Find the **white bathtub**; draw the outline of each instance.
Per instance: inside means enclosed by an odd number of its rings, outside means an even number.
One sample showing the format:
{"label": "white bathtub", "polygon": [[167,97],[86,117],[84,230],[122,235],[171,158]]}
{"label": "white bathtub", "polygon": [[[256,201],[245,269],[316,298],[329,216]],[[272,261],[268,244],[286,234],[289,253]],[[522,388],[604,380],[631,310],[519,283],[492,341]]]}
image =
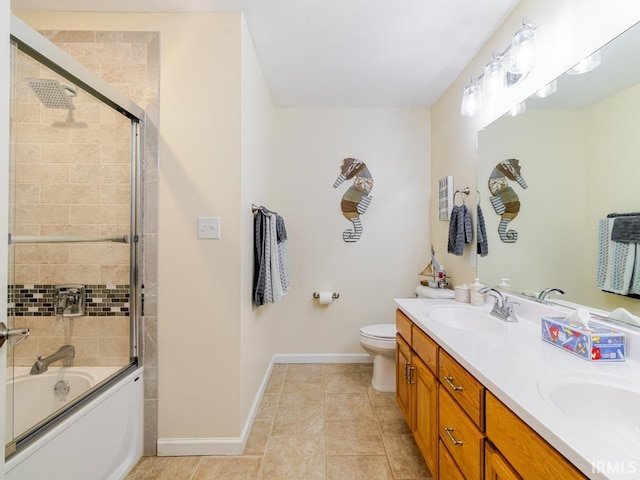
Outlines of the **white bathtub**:
{"label": "white bathtub", "polygon": [[[8,369],[7,383],[6,442],[12,440],[65,406],[87,390],[115,373],[120,368],[116,367],[50,367],[47,372],[37,375],[29,375],[30,367],[14,367],[13,372],[13,378],[10,377],[12,369]],[[68,386],[69,390],[66,395],[56,394],[54,390],[58,382],[65,382],[60,386]]]}
{"label": "white bathtub", "polygon": [[[142,455],[143,439],[143,369],[139,368],[126,375],[36,440],[11,457],[5,464],[5,480],[32,480],[38,478],[76,480],[119,480],[132,468]],[[23,372],[16,368],[15,380],[9,379],[7,399],[15,401],[15,431],[26,430],[51,414],[86,390],[86,386],[98,383],[118,370],[114,367],[56,367],[43,374],[30,376],[27,369]],[[61,399],[53,391],[55,384],[61,380],[69,384],[69,393]],[[11,424],[8,417],[8,429]]]}

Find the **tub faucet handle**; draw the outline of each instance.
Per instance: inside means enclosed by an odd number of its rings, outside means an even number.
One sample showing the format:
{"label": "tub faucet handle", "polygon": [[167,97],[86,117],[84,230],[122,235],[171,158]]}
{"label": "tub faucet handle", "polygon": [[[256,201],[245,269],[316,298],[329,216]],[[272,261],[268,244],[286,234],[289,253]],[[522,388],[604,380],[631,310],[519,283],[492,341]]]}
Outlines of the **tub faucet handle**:
{"label": "tub faucet handle", "polygon": [[12,329],[8,328],[4,322],[0,322],[0,347],[2,347],[7,339],[19,337],[14,345],[22,341],[29,335],[30,331],[28,328],[20,328]]}

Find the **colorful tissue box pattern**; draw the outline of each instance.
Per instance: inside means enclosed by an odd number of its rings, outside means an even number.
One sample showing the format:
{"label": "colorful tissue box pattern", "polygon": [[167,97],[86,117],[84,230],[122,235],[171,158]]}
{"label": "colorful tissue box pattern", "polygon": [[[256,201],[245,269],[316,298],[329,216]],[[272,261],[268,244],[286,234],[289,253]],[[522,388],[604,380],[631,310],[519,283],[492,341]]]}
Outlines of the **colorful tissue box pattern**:
{"label": "colorful tissue box pattern", "polygon": [[625,347],[625,334],[605,327],[590,325],[587,329],[582,325],[570,323],[563,317],[542,317],[542,336],[543,340],[589,361],[607,362],[616,361],[624,361],[626,356]]}

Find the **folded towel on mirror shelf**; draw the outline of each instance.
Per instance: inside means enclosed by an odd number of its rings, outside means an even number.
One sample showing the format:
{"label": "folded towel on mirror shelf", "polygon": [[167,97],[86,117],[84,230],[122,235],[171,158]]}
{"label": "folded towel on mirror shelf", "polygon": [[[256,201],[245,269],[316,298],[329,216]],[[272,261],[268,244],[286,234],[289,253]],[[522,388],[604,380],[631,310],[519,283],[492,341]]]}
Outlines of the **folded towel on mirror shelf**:
{"label": "folded towel on mirror shelf", "polygon": [[634,216],[619,216],[614,218],[611,234],[611,240],[617,242],[623,242],[627,243],[632,242],[640,242],[640,215],[636,215]]}

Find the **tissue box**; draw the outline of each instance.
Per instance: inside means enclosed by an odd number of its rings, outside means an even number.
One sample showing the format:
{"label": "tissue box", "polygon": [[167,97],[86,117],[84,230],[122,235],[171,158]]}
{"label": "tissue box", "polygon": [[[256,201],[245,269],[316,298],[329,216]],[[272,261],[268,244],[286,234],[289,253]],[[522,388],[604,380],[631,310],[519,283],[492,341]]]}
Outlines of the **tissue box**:
{"label": "tissue box", "polygon": [[547,342],[587,360],[601,362],[624,361],[626,356],[625,347],[625,334],[606,327],[591,325],[587,328],[582,325],[571,323],[562,317],[542,317],[542,339]]}

